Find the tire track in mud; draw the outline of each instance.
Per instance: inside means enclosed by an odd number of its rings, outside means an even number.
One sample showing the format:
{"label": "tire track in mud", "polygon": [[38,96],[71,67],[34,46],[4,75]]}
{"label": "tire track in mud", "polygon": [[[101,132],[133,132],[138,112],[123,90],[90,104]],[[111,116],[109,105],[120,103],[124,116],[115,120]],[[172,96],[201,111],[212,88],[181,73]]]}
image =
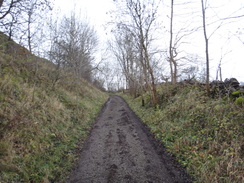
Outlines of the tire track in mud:
{"label": "tire track in mud", "polygon": [[117,96],[110,96],[110,97],[99,115],[95,124],[82,150],[77,166],[72,173],[67,182],[72,183],[140,183],[142,182],[149,183],[153,182],[158,183],[192,182],[191,179],[180,166],[176,164],[164,149],[162,145],[152,136],[147,127],[141,123],[140,119],[134,114],[123,99]]}

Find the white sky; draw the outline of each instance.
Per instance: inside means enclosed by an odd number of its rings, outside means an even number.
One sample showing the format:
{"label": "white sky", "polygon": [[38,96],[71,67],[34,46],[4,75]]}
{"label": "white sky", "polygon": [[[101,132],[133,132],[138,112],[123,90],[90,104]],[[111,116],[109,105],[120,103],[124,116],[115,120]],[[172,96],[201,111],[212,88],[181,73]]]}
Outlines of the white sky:
{"label": "white sky", "polygon": [[[240,19],[234,19],[229,23],[214,33],[210,40],[210,57],[211,79],[215,79],[217,66],[221,56],[223,57],[222,64],[222,69],[223,79],[233,77],[237,78],[238,81],[244,82],[244,18]],[[59,16],[63,13],[67,13],[75,8],[77,11],[81,12],[82,16],[86,17],[89,21],[96,29],[102,43],[104,43],[108,37],[105,30],[107,21],[110,21],[110,16],[109,11],[114,10],[115,6],[113,0],[69,0],[71,1],[63,0],[55,0],[55,7],[61,10]],[[207,16],[212,17],[207,19],[207,23],[215,20],[215,19],[227,17],[234,13],[233,16],[236,15],[244,14],[244,8],[235,14],[234,12],[244,6],[244,0],[210,0],[211,4],[211,8],[207,10]],[[181,51],[185,49],[189,54],[196,54],[205,59],[204,50],[203,34],[200,29],[198,33],[194,33],[192,36],[188,37],[188,41],[191,44],[186,44],[187,46],[180,47]],[[166,7],[161,10],[166,13],[162,20],[162,24],[167,27],[168,25],[167,15],[170,11],[169,7]],[[200,1],[192,0],[195,3],[187,8],[189,10],[201,8]],[[192,18],[195,23],[201,24],[201,14],[195,14]],[[168,48],[168,36],[162,35],[162,41]],[[219,24],[214,24],[213,26],[208,27],[209,36],[218,25]],[[180,9],[183,7],[178,7],[180,13],[187,10]],[[176,3],[188,1],[186,0],[178,0]],[[168,4],[169,0],[163,0]],[[185,20],[182,20],[184,26]],[[179,26],[179,22],[175,24]]]}

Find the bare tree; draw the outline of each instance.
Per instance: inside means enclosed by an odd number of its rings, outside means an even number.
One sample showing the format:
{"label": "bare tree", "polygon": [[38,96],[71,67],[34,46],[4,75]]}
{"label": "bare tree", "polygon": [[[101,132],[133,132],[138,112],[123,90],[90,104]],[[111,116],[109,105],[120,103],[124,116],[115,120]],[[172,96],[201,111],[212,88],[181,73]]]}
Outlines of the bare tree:
{"label": "bare tree", "polygon": [[20,0],[2,0],[0,3],[0,27],[1,31],[8,34],[9,36],[9,40],[11,39],[13,34],[20,28],[16,27],[19,23],[19,19],[21,14],[21,7]]}
{"label": "bare tree", "polygon": [[207,2],[206,0],[204,4],[204,0],[201,0],[202,14],[203,31],[204,35],[205,44],[205,48],[206,64],[206,89],[208,97],[210,94],[210,79],[209,62],[209,40],[207,34],[206,17],[206,2]]}
{"label": "bare tree", "polygon": [[51,10],[51,4],[49,0],[5,0],[0,2],[0,29],[9,35],[9,39],[13,38],[17,41],[22,45],[28,47],[30,52],[34,51],[33,50],[34,42],[35,39],[40,39],[36,37],[44,28],[42,20],[46,17],[48,11]]}
{"label": "bare tree", "polygon": [[[170,6],[169,25],[169,42],[167,59],[169,62],[170,68],[171,82],[172,84],[176,84],[177,80],[181,75],[181,71],[185,70],[188,63],[194,61],[189,58],[190,54],[185,51],[184,51],[183,44],[184,46],[191,43],[189,41],[189,37],[190,36],[200,28],[192,26],[195,25],[193,24],[191,16],[195,16],[195,12],[192,12],[192,8],[189,12],[189,7],[194,5],[192,2],[188,1],[184,1],[184,2],[171,0],[170,2]],[[182,19],[184,23],[182,25]]]}
{"label": "bare tree", "polygon": [[[43,25],[41,19],[43,19],[44,18],[43,13],[46,9],[52,10],[48,2],[37,0],[33,1],[31,1],[28,6],[28,7],[25,8],[27,12],[28,17],[27,20],[27,42],[29,50],[32,54],[33,46],[37,46],[33,44],[33,37],[37,36],[37,32],[39,32],[42,28],[43,30]],[[32,25],[35,23],[36,23],[36,25],[33,29]],[[38,9],[42,10],[38,12]]]}
{"label": "bare tree", "polygon": [[20,1],[22,0],[0,0],[0,20],[4,19],[7,16],[12,13],[13,9],[18,7],[19,5],[20,7]]}
{"label": "bare tree", "polygon": [[23,16],[23,30],[21,30],[22,34],[20,37],[20,43],[22,43],[22,45],[27,46],[30,52],[32,53],[34,48],[35,49],[40,46],[40,42],[44,40],[44,34],[42,34],[42,31],[45,27],[43,19],[44,19],[48,18],[46,16],[48,12],[52,10],[52,8],[50,2],[46,0],[28,0],[21,6],[23,6],[22,11],[24,15]]}
{"label": "bare tree", "polygon": [[50,74],[50,78],[52,78],[52,87],[55,88],[56,83],[65,76],[62,75],[62,69],[63,69],[65,64],[64,55],[63,51],[60,45],[60,36],[58,32],[58,24],[56,19],[55,22],[50,22],[49,28],[50,38],[50,48],[48,51],[48,57],[51,62],[55,64],[54,70],[52,70]]}
{"label": "bare tree", "polygon": [[146,87],[149,88],[152,94],[152,99],[153,105],[157,105],[158,101],[157,97],[156,86],[153,68],[152,67],[152,55],[150,51],[150,47],[153,41],[152,36],[153,25],[156,20],[157,14],[158,5],[154,1],[138,0],[125,0],[120,3],[122,4],[124,3],[123,11],[121,12],[122,16],[130,19],[128,20],[123,20],[118,22],[118,26],[123,28],[125,30],[127,29],[133,36],[136,41],[138,53],[139,53],[139,60],[144,77],[143,77]]}
{"label": "bare tree", "polygon": [[92,82],[92,72],[93,68],[92,63],[94,58],[93,55],[96,50],[96,48],[98,41],[95,30],[91,27],[88,23],[79,21],[79,18],[73,12],[70,17],[64,17],[61,21],[60,26],[59,24],[53,36],[53,40],[51,50],[49,55],[51,59],[57,66],[72,72],[79,78],[81,77],[91,82]]}
{"label": "bare tree", "polygon": [[176,51],[173,46],[173,25],[174,9],[174,0],[171,0],[171,7],[170,24],[170,36],[169,53],[170,57],[169,58],[170,66],[171,80],[172,84],[176,84],[177,76],[177,62],[176,64],[175,58],[177,54],[175,55],[174,56],[174,52],[176,52]]}
{"label": "bare tree", "polygon": [[135,42],[136,42],[133,36],[130,31],[121,29],[120,28],[118,32],[114,32],[115,39],[114,44],[110,42],[110,48],[115,56],[121,67],[124,75],[126,79],[126,86],[129,90],[131,95],[134,95],[135,98],[137,94],[137,90],[139,81],[138,82],[139,64],[141,64],[137,61],[138,59],[138,52],[136,48]]}
{"label": "bare tree", "polygon": [[[204,38],[205,48],[206,69],[206,87],[207,95],[211,94],[210,93],[210,51],[209,47],[210,43],[209,43],[211,38],[215,35],[218,30],[224,30],[224,26],[227,25],[229,26],[230,24],[234,23],[234,21],[232,22],[233,19],[237,20],[241,20],[241,18],[244,18],[243,13],[243,7],[238,7],[240,8],[235,11],[231,12],[228,16],[222,17],[218,15],[218,11],[214,10],[215,15],[213,16],[216,18],[211,17],[212,19],[211,21],[207,21],[208,16],[207,15],[207,10],[210,9],[212,10],[217,8],[210,7],[211,3],[207,1],[209,0],[201,0],[201,6],[202,22],[202,26]],[[220,75],[220,79],[222,79],[222,70],[221,70],[222,54],[218,67],[218,71]],[[223,45],[221,49],[221,55],[222,51]],[[207,31],[211,29],[211,32]],[[218,77],[218,72],[217,75]]]}

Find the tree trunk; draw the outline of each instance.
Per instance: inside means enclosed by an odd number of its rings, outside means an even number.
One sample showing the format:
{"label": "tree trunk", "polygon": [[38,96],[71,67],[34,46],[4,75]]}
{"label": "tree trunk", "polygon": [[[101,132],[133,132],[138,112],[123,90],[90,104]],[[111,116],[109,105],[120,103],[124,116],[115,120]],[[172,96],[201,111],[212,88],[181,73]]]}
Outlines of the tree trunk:
{"label": "tree trunk", "polygon": [[153,104],[155,107],[158,103],[157,91],[156,90],[155,80],[152,69],[150,69],[150,73],[152,81],[152,86],[153,100]]}
{"label": "tree trunk", "polygon": [[171,58],[169,58],[170,66],[170,70],[171,78],[171,82],[173,85],[173,80],[174,76],[173,71],[173,66]]}
{"label": "tree trunk", "polygon": [[[173,10],[174,4],[174,0],[171,0],[171,10],[170,25],[170,38],[169,53],[170,57],[169,59],[170,65],[171,77],[171,81],[173,85],[176,84],[176,65],[174,60],[173,49],[173,18],[174,8]],[[174,68],[173,66],[174,64]]]}
{"label": "tree trunk", "polygon": [[2,5],[4,0],[0,0],[0,9]]}
{"label": "tree trunk", "polygon": [[32,12],[31,11],[33,10],[29,11],[28,16],[29,16],[28,19],[28,28],[27,32],[28,36],[27,39],[28,37],[28,46],[30,53],[32,53],[31,40],[31,20]]}
{"label": "tree trunk", "polygon": [[210,86],[209,79],[210,75],[209,68],[209,47],[206,27],[206,23],[205,10],[206,10],[204,4],[203,0],[201,0],[202,7],[203,23],[204,36],[205,42],[205,46],[206,62],[206,89],[208,97],[210,94]]}
{"label": "tree trunk", "polygon": [[220,81],[224,81],[222,79],[222,72],[221,65],[219,69],[220,75]]}
{"label": "tree trunk", "polygon": [[143,47],[145,54],[145,61],[146,67],[149,72],[150,78],[151,76],[151,80],[152,84],[151,82],[152,88],[151,86],[152,90],[151,88],[152,92],[153,104],[155,107],[158,103],[157,93],[156,90],[155,80],[152,67],[151,68],[149,56],[148,54],[148,50],[147,48],[143,43]]}
{"label": "tree trunk", "polygon": [[177,82],[177,64],[176,59],[175,61],[173,57],[173,61],[172,59],[174,67],[173,80],[173,84],[176,84]]}

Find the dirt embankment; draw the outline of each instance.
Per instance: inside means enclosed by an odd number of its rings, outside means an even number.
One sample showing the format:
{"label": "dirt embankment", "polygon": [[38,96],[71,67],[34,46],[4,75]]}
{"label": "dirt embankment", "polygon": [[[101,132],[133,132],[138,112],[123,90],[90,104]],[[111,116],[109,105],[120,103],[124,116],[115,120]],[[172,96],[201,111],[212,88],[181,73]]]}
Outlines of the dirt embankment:
{"label": "dirt embankment", "polygon": [[147,128],[142,124],[140,120],[131,110],[122,98],[115,96],[111,96],[98,117],[96,122],[82,150],[79,161],[76,168],[72,173],[68,181],[70,183],[93,183],[116,183],[153,182],[161,183],[192,182],[190,178],[180,166],[176,164],[164,149],[162,145],[156,140],[154,138]]}

